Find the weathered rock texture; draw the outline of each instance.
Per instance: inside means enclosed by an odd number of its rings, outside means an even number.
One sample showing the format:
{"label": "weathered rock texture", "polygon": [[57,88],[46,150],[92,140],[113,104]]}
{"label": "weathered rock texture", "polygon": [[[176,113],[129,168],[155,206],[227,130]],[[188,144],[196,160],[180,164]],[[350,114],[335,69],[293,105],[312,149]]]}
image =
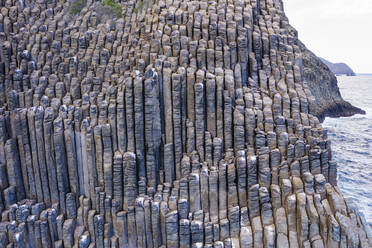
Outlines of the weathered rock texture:
{"label": "weathered rock texture", "polygon": [[311,84],[304,75],[307,53],[290,28],[280,0],[157,1],[141,3],[132,0],[121,2],[122,18],[108,18],[99,15],[102,3],[89,1],[78,15],[70,15],[70,2],[53,0],[0,0],[1,61],[0,68],[0,245],[4,247],[370,247],[372,239],[365,221],[352,206],[346,203],[337,185],[337,166],[332,157],[329,140],[316,115],[319,102],[310,87],[322,85],[322,81]]}

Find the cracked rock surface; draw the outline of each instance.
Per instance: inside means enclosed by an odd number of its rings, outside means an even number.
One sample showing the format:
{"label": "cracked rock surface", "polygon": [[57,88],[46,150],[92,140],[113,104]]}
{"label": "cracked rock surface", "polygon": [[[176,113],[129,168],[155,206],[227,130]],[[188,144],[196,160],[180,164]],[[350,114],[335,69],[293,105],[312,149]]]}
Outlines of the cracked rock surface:
{"label": "cracked rock surface", "polygon": [[[329,139],[319,120],[327,113],[327,106],[338,108],[344,103],[338,91],[326,77],[311,77],[319,69],[325,76],[329,71],[313,61],[284,14],[282,0],[248,0],[184,1],[178,0],[116,1],[122,7],[122,16],[116,16],[99,1],[29,0],[0,0],[0,247],[16,248],[23,247],[220,247],[372,247],[372,236],[364,218],[352,204],[345,200],[337,184],[337,165],[333,159]],[[76,2],[84,3],[78,14],[71,11]],[[323,89],[338,95],[337,101],[327,95]]]}

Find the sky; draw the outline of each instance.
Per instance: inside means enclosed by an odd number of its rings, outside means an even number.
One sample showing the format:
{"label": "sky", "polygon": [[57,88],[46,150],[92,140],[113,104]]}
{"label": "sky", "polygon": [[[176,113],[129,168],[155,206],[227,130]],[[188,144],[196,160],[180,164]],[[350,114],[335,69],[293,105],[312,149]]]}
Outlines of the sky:
{"label": "sky", "polygon": [[343,62],[347,64],[357,73],[372,73],[372,0],[283,0],[285,12],[291,25],[297,29],[301,41],[312,51],[318,56],[334,63]]}

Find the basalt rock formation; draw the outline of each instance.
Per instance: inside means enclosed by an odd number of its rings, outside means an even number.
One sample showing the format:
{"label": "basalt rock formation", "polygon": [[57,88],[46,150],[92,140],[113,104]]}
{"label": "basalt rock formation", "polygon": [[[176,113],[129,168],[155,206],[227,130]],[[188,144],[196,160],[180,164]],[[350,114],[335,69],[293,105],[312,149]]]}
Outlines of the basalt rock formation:
{"label": "basalt rock formation", "polygon": [[77,1],[49,0],[0,0],[1,61],[0,70],[0,247],[272,247],[370,247],[372,239],[365,221],[354,206],[345,200],[337,185],[337,164],[333,161],[329,140],[316,115],[319,102],[304,74],[304,53],[301,44],[291,31],[280,0],[249,0],[187,1],[173,0],[121,1],[122,17],[103,15],[101,2],[86,0],[79,13],[71,13],[71,6]]}

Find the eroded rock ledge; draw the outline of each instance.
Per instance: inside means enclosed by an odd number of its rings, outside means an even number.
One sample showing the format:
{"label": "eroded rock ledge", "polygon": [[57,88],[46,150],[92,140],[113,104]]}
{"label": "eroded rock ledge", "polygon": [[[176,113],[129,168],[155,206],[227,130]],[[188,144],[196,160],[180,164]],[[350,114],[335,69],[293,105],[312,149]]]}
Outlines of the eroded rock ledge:
{"label": "eroded rock ledge", "polygon": [[[333,161],[329,140],[317,117],[329,106],[323,99],[335,84],[309,80],[307,53],[292,31],[283,12],[282,2],[277,0],[161,1],[121,1],[122,17],[102,15],[102,3],[88,0],[78,14],[71,14],[71,2],[60,0],[0,0],[1,11],[0,20],[1,55],[0,68],[0,245],[7,247],[296,247],[370,247],[372,241],[367,224],[354,207],[345,201],[337,185],[337,164]],[[321,94],[312,92],[318,87]]]}

